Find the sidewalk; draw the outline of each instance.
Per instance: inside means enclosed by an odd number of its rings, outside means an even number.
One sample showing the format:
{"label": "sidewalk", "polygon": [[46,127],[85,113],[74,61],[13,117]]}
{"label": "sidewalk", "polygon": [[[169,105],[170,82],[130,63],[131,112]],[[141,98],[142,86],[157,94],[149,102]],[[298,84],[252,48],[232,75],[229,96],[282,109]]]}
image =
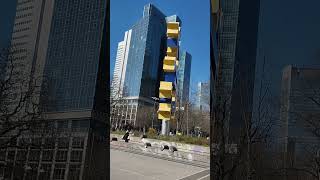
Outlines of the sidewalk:
{"label": "sidewalk", "polygon": [[[174,160],[180,160],[186,162],[194,163],[203,166],[209,166],[210,162],[210,151],[209,147],[185,144],[180,143],[163,141],[159,140],[135,137],[129,137],[130,139],[129,143],[125,143],[122,139],[122,135],[112,134],[110,135],[111,139],[115,136],[119,141],[110,141],[111,148],[120,149],[126,151],[134,151],[139,153],[143,153],[155,156],[170,158]],[[163,145],[169,147],[169,149],[162,150]],[[150,143],[152,147],[146,147],[146,143]],[[176,151],[172,151],[172,147],[176,147]]]}

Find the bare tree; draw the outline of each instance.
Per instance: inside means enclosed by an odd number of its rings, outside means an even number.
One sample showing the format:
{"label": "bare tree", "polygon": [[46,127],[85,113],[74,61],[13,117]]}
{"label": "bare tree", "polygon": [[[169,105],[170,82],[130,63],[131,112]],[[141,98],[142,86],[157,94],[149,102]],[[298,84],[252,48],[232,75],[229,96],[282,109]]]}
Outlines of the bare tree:
{"label": "bare tree", "polygon": [[157,115],[153,113],[155,110],[153,105],[141,104],[139,108],[138,106],[138,110],[137,114],[135,127],[139,129],[139,130],[143,129],[147,130],[151,126],[153,115]]}
{"label": "bare tree", "polygon": [[[42,139],[45,138],[55,139],[57,129],[53,127],[53,122],[49,120],[45,120],[45,116],[43,112],[43,108],[47,99],[42,78],[38,78],[25,72],[25,63],[20,61],[22,60],[17,57],[13,54],[20,49],[11,47],[1,51],[0,54],[0,117],[0,169],[7,168],[11,169],[9,172],[13,169],[18,173],[14,175],[20,177],[24,176],[25,157],[27,156],[28,149],[43,149]],[[17,159],[15,160],[8,155],[6,159],[6,151],[13,151],[17,150]]]}
{"label": "bare tree", "polygon": [[[319,77],[316,72],[306,71],[305,73],[299,70],[297,71],[292,71],[292,75],[297,77],[292,77],[290,89],[285,88],[286,96],[283,95],[283,101],[288,103],[282,103],[281,108],[281,112],[288,122],[284,126],[285,128],[294,127],[294,130],[300,134],[292,136],[288,133],[284,133],[284,137],[288,136],[286,143],[287,149],[282,156],[283,166],[277,170],[283,173],[286,179],[291,179],[294,177],[308,179],[320,179],[320,163],[319,152],[320,148],[319,144],[320,140],[319,134],[320,124],[320,108],[319,104],[320,100],[319,82],[317,77]],[[284,129],[284,132],[289,131]],[[290,93],[286,92],[290,90]]]}
{"label": "bare tree", "polygon": [[[319,144],[320,140],[320,90],[319,86],[313,86],[314,82],[309,82],[305,79],[305,91],[300,92],[303,97],[308,101],[305,101],[310,103],[314,107],[312,112],[293,112],[299,121],[303,120],[301,124],[306,123],[308,129],[314,137],[317,142],[316,144],[310,144],[305,147],[304,151],[306,152],[304,158],[300,160],[303,165],[299,167],[290,167],[291,169],[298,170],[304,172],[308,174],[312,177],[317,180],[320,180],[320,148]],[[311,90],[314,93],[310,93]]]}
{"label": "bare tree", "polygon": [[30,81],[28,77],[25,77],[17,65],[18,63],[15,58],[12,54],[17,49],[13,48],[9,48],[11,49],[6,49],[0,53],[1,57],[0,61],[2,61],[1,72],[5,72],[2,77],[0,81],[0,138],[6,139],[0,146],[4,147],[14,141],[26,131],[33,131],[35,126],[41,122],[41,110],[39,107],[39,102],[35,102],[33,98],[36,96],[36,86],[29,86],[31,83],[34,84],[36,83]]}
{"label": "bare tree", "polygon": [[[272,132],[273,122],[275,122],[275,118],[271,107],[275,106],[272,96],[269,90],[269,84],[265,77],[264,77],[266,73],[264,68],[265,64],[263,64],[263,68],[262,77],[259,77],[260,82],[259,83],[260,87],[257,87],[257,102],[253,111],[248,112],[245,108],[252,95],[247,90],[248,85],[246,80],[241,80],[236,78],[241,76],[236,74],[234,81],[239,81],[238,86],[239,96],[239,107],[236,108],[242,118],[240,118],[242,126],[237,128],[236,132],[230,132],[228,122],[228,118],[230,115],[230,104],[233,97],[231,93],[224,96],[215,102],[213,110],[213,128],[211,144],[213,151],[212,155],[214,159],[213,172],[215,177],[222,180],[227,179],[234,179],[236,176],[241,179],[256,179],[258,175],[257,172],[257,164],[254,162],[261,156],[259,152],[266,151],[262,149],[270,139]],[[238,145],[229,144],[229,133],[236,133]]]}
{"label": "bare tree", "polygon": [[[114,89],[116,85],[115,82],[112,85],[114,86],[110,88],[114,90],[112,92],[111,90],[110,103],[110,118],[111,128],[116,129],[120,128],[119,127],[120,122],[122,118],[123,117],[119,117],[118,113],[119,115],[120,106],[125,104],[124,92],[120,92],[122,91],[119,89],[116,90]],[[124,89],[126,89],[125,87]]]}

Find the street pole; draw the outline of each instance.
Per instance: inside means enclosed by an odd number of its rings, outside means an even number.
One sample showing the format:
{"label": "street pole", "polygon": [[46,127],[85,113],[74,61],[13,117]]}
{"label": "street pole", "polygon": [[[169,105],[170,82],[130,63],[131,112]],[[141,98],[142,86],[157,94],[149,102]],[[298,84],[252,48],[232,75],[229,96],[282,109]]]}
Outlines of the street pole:
{"label": "street pole", "polygon": [[189,129],[188,125],[189,121],[188,123],[189,119],[189,109],[188,105],[189,105],[188,102],[186,107],[187,111],[187,137],[189,134]]}
{"label": "street pole", "polygon": [[178,118],[176,120],[176,134],[178,131],[178,123],[180,120],[180,115],[181,107],[180,100],[178,100],[178,109],[179,107],[178,112]]}
{"label": "street pole", "polygon": [[154,123],[155,109],[155,100],[154,102],[153,112],[152,123],[152,130],[154,127]]}
{"label": "street pole", "polygon": [[154,128],[154,119],[156,108],[155,106],[157,101],[160,99],[156,97],[151,97],[154,101],[153,113],[152,122],[152,128]]}

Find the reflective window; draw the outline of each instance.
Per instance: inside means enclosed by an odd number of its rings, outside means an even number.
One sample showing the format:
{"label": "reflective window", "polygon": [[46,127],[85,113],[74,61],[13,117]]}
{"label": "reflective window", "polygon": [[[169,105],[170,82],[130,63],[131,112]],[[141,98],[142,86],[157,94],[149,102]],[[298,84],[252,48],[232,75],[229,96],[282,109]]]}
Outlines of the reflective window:
{"label": "reflective window", "polygon": [[[133,26],[127,65],[124,86],[124,94],[127,96],[141,96],[150,97],[155,96],[155,91],[156,93],[158,88],[157,84],[159,80],[158,77],[159,71],[162,69],[158,69],[159,63],[161,63],[164,56],[163,50],[162,52],[160,48],[165,49],[166,33],[166,24],[165,17],[159,10],[152,6],[149,6],[150,9],[145,11],[145,16],[141,19]],[[141,84],[142,80],[144,83]]]}
{"label": "reflective window", "polygon": [[49,40],[47,58],[44,73],[48,83],[45,92],[47,99],[43,99],[46,103],[46,111],[65,111],[81,109],[91,109],[93,106],[93,102],[96,84],[96,78],[99,60],[103,18],[104,12],[104,6],[105,0],[101,1],[93,0],[80,0],[74,1],[56,0],[54,10],[50,35]]}

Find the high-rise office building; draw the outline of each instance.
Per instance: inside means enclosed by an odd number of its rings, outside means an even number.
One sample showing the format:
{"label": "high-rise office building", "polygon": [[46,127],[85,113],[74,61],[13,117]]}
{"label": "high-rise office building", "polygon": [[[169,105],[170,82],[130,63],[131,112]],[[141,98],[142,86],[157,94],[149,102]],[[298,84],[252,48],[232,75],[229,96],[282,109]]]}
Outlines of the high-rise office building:
{"label": "high-rise office building", "polygon": [[201,111],[209,111],[210,109],[210,98],[209,100],[210,94],[210,84],[208,83],[200,82],[198,83],[197,96],[197,101],[196,106],[197,104],[197,109]]}
{"label": "high-rise office building", "polygon": [[305,158],[304,153],[308,152],[308,146],[312,147],[320,144],[319,138],[315,136],[314,131],[319,121],[320,115],[320,107],[317,103],[320,99],[320,69],[306,68],[300,68],[290,65],[284,68],[282,78],[281,99],[280,122],[282,135],[281,133],[282,144],[287,155],[292,157],[286,160],[295,160],[300,154],[300,158]]}
{"label": "high-rise office building", "polygon": [[[126,67],[124,82],[122,103],[117,104],[118,107],[113,112],[113,120],[123,125],[130,124],[136,127],[142,127],[147,124],[151,125],[151,120],[155,115],[155,102],[151,99],[158,96],[159,81],[162,67],[162,62],[165,55],[166,35],[166,16],[152,4],[148,4],[144,6],[143,16],[132,28],[130,45]],[[154,118],[154,123],[155,125],[158,119]]]}
{"label": "high-rise office building", "polygon": [[[32,88],[37,88],[32,92],[39,92],[42,81],[42,74],[46,55],[48,36],[48,32],[50,29],[53,10],[53,1],[46,2],[43,0],[17,0],[16,12],[10,45],[10,51],[8,56],[10,63],[7,64],[9,71],[13,70],[14,76],[11,76],[11,81],[13,85],[9,91],[17,96],[24,96]],[[29,167],[33,170],[35,169],[34,165],[38,164],[37,159],[37,155],[40,155],[39,150],[31,152],[30,148],[23,149],[25,148],[18,149],[14,148],[12,149],[6,149],[0,153],[4,153],[4,155],[0,161],[4,161],[10,164],[14,164],[16,168],[0,166],[0,178],[9,179],[14,179],[33,178],[38,175],[34,171],[31,174],[26,172],[17,171],[18,168]],[[19,116],[17,118],[25,116],[30,98],[28,100],[23,106],[19,104],[19,99],[8,99],[8,107],[11,111],[16,107],[20,107]],[[36,140],[33,138],[26,138],[29,136],[23,133],[24,136],[18,136],[17,142],[13,143],[15,145],[15,143],[20,144],[25,140],[28,142]],[[32,99],[35,104],[39,103],[40,97],[40,93],[32,93]],[[11,155],[6,157],[6,151]],[[12,133],[13,136],[16,133]]]}
{"label": "high-rise office building", "polygon": [[[55,133],[38,136],[25,134],[17,139],[17,144],[25,142],[37,142],[38,146],[19,149],[10,149],[10,158],[13,158],[13,164],[29,167],[23,171],[16,172],[17,169],[6,169],[4,176],[9,179],[106,179],[108,175],[108,149],[106,149],[107,125],[106,119],[107,109],[107,83],[106,54],[107,35],[102,33],[108,31],[105,22],[106,1],[84,0],[75,1],[65,0],[46,1],[42,0],[18,0],[17,11],[11,45],[17,49],[12,53],[19,68],[29,86],[36,80],[37,85],[41,85],[41,93],[35,98],[41,103],[45,122],[50,122],[51,128]],[[0,176],[4,171],[0,168]]]}
{"label": "high-rise office building", "polygon": [[[48,45],[48,34],[50,30],[53,11],[53,6],[54,6],[52,1],[47,2],[43,0],[17,0],[16,13],[12,35],[11,42],[11,51],[9,56],[12,60],[14,68],[13,69],[17,75],[13,77],[15,82],[19,82],[23,88],[17,88],[13,90],[15,93],[19,94],[23,93],[28,90],[31,86],[36,87],[38,92],[42,81],[44,64]],[[40,100],[39,94],[34,94],[36,101]]]}
{"label": "high-rise office building", "polygon": [[112,84],[111,88],[112,88],[111,98],[116,98],[122,95],[123,91],[123,87],[125,76],[126,68],[128,57],[129,49],[130,45],[131,35],[132,30],[130,30],[125,32],[124,40],[118,43],[118,46],[116,59],[113,77]]}
{"label": "high-rise office building", "polygon": [[[106,164],[103,146],[96,138],[105,137],[106,120],[102,112],[106,110],[100,101],[106,100],[105,96],[106,90],[103,86],[107,84],[102,76],[106,74],[105,59],[100,59],[100,52],[102,44],[102,39],[103,25],[105,17],[105,5],[106,1],[97,1],[93,0],[85,1],[69,1],[59,0],[54,2],[54,9],[48,43],[48,50],[44,70],[45,79],[48,91],[42,91],[49,98],[45,100],[45,111],[48,115],[47,119],[54,120],[58,128],[64,131],[78,131],[69,136],[63,136],[62,140],[66,142],[71,142],[69,146],[65,146],[69,151],[64,151],[58,150],[57,154],[61,153],[62,164],[56,158],[53,169],[53,177],[60,177],[74,176],[74,171],[78,171],[78,177],[99,179],[107,177],[104,172]],[[81,146],[73,146],[71,144],[81,142]],[[56,174],[56,168],[60,169],[61,174]],[[75,164],[71,164],[75,158]]]}
{"label": "high-rise office building", "polygon": [[[251,118],[253,100],[253,96],[255,73],[255,69],[257,42],[260,3],[259,0],[255,1],[231,0],[220,1],[216,0],[211,0],[211,59],[211,87],[212,93],[211,95],[212,113],[214,112],[214,108],[226,104],[224,107],[227,112],[227,117],[223,120],[225,124],[225,134],[228,143],[238,143],[239,133],[244,126],[243,113],[247,114]],[[213,142],[220,136],[213,134]],[[219,133],[219,130],[214,130],[213,126],[212,133]],[[214,114],[210,115],[213,119]],[[210,123],[214,126],[214,122]]]}
{"label": "high-rise office building", "polygon": [[157,92],[159,76],[161,67],[160,66],[162,59],[164,56],[164,52],[163,52],[165,45],[166,22],[164,14],[152,4],[149,4],[144,7],[143,17],[132,27],[132,31],[130,47],[127,64],[125,81],[125,85],[126,89],[124,94],[127,96],[140,96],[148,98],[155,96]]}
{"label": "high-rise office building", "polygon": [[189,101],[189,94],[190,84],[191,66],[191,62],[192,58],[191,54],[186,51],[182,51],[180,54],[179,64],[178,68],[177,77],[177,87],[178,85],[177,91],[177,95],[181,104],[185,104],[184,103]]}

